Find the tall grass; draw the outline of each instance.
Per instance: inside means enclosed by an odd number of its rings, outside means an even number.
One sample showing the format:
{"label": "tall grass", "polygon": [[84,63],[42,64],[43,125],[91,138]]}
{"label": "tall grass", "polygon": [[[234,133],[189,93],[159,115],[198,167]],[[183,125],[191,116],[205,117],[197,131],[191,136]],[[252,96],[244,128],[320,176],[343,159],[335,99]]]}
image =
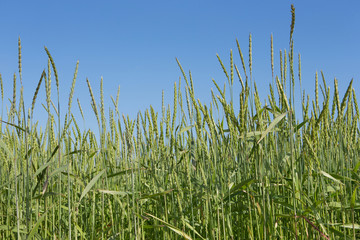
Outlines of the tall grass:
{"label": "tall grass", "polygon": [[[93,129],[81,130],[72,112],[72,101],[75,88],[78,66],[77,62],[69,96],[68,110],[63,121],[60,117],[59,80],[54,60],[47,48],[48,70],[41,73],[27,118],[20,90],[20,104],[17,108],[17,78],[14,74],[13,97],[6,121],[1,114],[0,163],[1,192],[0,197],[0,238],[6,239],[223,239],[360,239],[358,189],[360,185],[359,166],[359,110],[354,88],[351,81],[344,96],[340,97],[336,78],[332,94],[321,71],[322,85],[316,72],[315,81],[315,100],[311,101],[301,87],[301,61],[298,55],[298,66],[295,65],[293,32],[295,20],[295,10],[292,6],[289,51],[280,52],[280,76],[274,75],[274,61],[273,36],[271,36],[271,58],[272,82],[269,86],[269,94],[264,104],[261,102],[256,83],[252,77],[252,44],[249,36],[249,62],[245,63],[242,51],[237,41],[241,67],[236,64],[231,50],[229,69],[224,65],[221,57],[217,56],[227,80],[223,88],[213,79],[217,94],[212,91],[212,101],[206,105],[196,97],[191,71],[187,75],[177,59],[182,76],[174,86],[173,108],[163,102],[160,115],[151,106],[134,119],[121,115],[118,106],[120,87],[106,118],[102,78],[100,88],[100,105],[96,102],[90,82],[87,78],[92,107],[98,124],[99,140]],[[39,88],[45,85],[48,121],[44,130],[34,123],[33,114]],[[52,74],[54,72],[57,90],[57,108],[53,103],[51,95]],[[237,76],[241,90],[238,99],[234,94],[234,81]],[[22,87],[21,58],[21,44],[19,38],[19,79]],[[301,100],[301,109],[294,111],[297,98]],[[299,79],[300,98],[295,93],[298,84],[295,75]],[[85,123],[85,118],[78,98],[78,106]],[[3,107],[3,83],[0,75]],[[321,91],[323,102],[319,101],[319,86]],[[239,101],[239,109],[235,108],[235,101]],[[225,93],[230,90],[230,100]]]}

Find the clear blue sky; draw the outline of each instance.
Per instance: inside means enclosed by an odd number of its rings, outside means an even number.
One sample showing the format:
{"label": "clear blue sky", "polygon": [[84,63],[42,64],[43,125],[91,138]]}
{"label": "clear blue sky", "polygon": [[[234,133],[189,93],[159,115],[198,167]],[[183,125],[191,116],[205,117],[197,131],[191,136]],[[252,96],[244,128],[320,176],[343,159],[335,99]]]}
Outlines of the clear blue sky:
{"label": "clear blue sky", "polygon": [[[247,61],[248,42],[249,32],[253,38],[253,75],[264,101],[269,91],[268,84],[272,82],[270,63],[270,34],[274,35],[275,65],[275,73],[279,76],[279,49],[289,48],[290,4],[294,3],[296,10],[296,20],[294,36],[295,44],[295,53],[301,53],[303,85],[309,95],[313,96],[315,71],[323,70],[327,81],[333,90],[333,78],[339,78],[340,94],[342,97],[349,82],[353,77],[355,90],[359,90],[360,66],[360,16],[358,12],[360,5],[359,1],[221,1],[191,1],[0,1],[0,72],[3,78],[5,91],[5,103],[10,107],[8,99],[12,99],[12,74],[17,71],[17,42],[19,35],[22,41],[23,73],[26,107],[30,107],[33,94],[42,71],[47,66],[47,57],[43,46],[47,46],[53,57],[59,73],[63,114],[67,109],[68,97],[76,61],[80,61],[72,111],[78,112],[76,98],[79,98],[88,119],[86,127],[91,127],[95,119],[91,110],[89,94],[86,83],[86,76],[90,80],[98,103],[100,78],[104,77],[104,90],[107,109],[113,106],[109,95],[115,97],[119,84],[121,88],[119,105],[121,113],[128,114],[133,118],[139,110],[145,110],[151,103],[157,111],[161,112],[161,91],[165,90],[165,103],[172,105],[173,84],[182,76],[174,57],[179,59],[186,71],[191,70],[193,75],[196,97],[206,103],[210,103],[210,89],[215,89],[211,80],[213,78],[221,85],[227,81],[216,58],[217,52],[229,67],[229,51],[233,48],[236,64],[241,65],[236,48],[237,37]],[[45,93],[43,85],[37,102],[35,119],[40,119],[47,114],[39,103],[45,103]],[[56,104],[56,88],[53,80],[52,94]],[[235,87],[240,88],[239,82],[235,81]]]}

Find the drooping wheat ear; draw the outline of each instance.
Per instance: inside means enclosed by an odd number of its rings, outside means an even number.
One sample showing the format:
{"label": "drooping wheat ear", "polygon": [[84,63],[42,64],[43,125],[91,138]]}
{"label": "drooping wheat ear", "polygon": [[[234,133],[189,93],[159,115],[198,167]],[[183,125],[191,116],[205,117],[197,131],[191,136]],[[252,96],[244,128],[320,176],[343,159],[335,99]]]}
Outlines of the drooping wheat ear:
{"label": "drooping wheat ear", "polygon": [[[324,89],[327,89],[328,88],[326,82],[325,77],[323,73],[323,71],[321,71],[322,80],[323,80]],[[324,95],[324,94],[323,93],[323,95]]]}
{"label": "drooping wheat ear", "polygon": [[273,43],[273,34],[271,34],[271,65],[272,75],[272,79],[274,79],[274,58]]}
{"label": "drooping wheat ear", "polygon": [[14,72],[13,81],[13,98],[11,106],[10,115],[14,114],[16,110],[16,75]]}
{"label": "drooping wheat ear", "polygon": [[352,91],[352,87],[353,79],[352,79],[349,85],[345,94],[341,103],[340,112],[340,113],[338,114],[343,115],[343,113],[345,109],[347,100],[348,100],[349,96]]}
{"label": "drooping wheat ear", "polygon": [[57,70],[55,64],[51,55],[48,49],[46,48],[48,47],[44,47],[47,54],[50,60],[52,67],[54,71],[56,83],[58,94],[59,92],[59,83]]}
{"label": "drooping wheat ear", "polygon": [[83,111],[79,100],[77,97],[77,101],[80,112],[84,122],[84,119],[85,121]]}
{"label": "drooping wheat ear", "polygon": [[88,78],[86,79],[90,95],[92,103],[91,101],[91,103],[93,110],[97,119],[98,124],[100,127],[100,121],[98,112],[96,103],[93,93],[90,83],[88,79]]}
{"label": "drooping wheat ear", "polygon": [[217,57],[222,69],[223,69],[224,72],[228,81],[228,82],[230,86],[230,81],[229,74],[228,74],[224,65],[222,61],[221,60],[221,59],[217,53],[216,56]]}
{"label": "drooping wheat ear", "polygon": [[247,78],[246,68],[243,56],[238,40],[236,39],[237,46],[238,50],[241,60],[245,76],[246,80]]}
{"label": "drooping wheat ear", "polygon": [[295,8],[293,4],[291,6],[291,12],[292,16],[291,20],[290,33],[290,45],[292,41],[293,43],[293,35],[295,23]]}
{"label": "drooping wheat ear", "polygon": [[28,117],[30,118],[30,115],[32,119],[33,115],[33,111],[35,106],[36,99],[41,85],[43,79],[45,75],[45,69],[42,73],[39,81],[36,88],[32,101],[31,109],[31,113]]}
{"label": "drooping wheat ear", "polygon": [[19,72],[20,82],[22,85],[22,65],[21,50],[21,40],[19,35],[18,42],[18,64]]}
{"label": "drooping wheat ear", "polygon": [[178,59],[176,58],[177,63],[180,69],[185,80],[187,85],[189,85],[189,83],[186,75]]}
{"label": "drooping wheat ear", "polygon": [[242,86],[242,89],[244,89],[244,83],[241,76],[236,64],[234,65],[235,67],[235,69],[240,82]]}
{"label": "drooping wheat ear", "polygon": [[250,77],[251,79],[252,73],[252,36],[250,32],[249,37],[249,63]]}
{"label": "drooping wheat ear", "polygon": [[212,80],[215,86],[221,95],[222,98],[225,99],[225,89],[223,92],[217,83],[213,78]]}
{"label": "drooping wheat ear", "polygon": [[73,96],[74,92],[75,86],[78,70],[79,61],[77,61],[75,70],[74,75],[72,82],[71,88],[69,96],[68,109],[69,114],[71,113],[71,109]]}
{"label": "drooping wheat ear", "polygon": [[59,116],[59,113],[57,108],[52,100],[51,99],[51,104],[56,113],[57,116]]}

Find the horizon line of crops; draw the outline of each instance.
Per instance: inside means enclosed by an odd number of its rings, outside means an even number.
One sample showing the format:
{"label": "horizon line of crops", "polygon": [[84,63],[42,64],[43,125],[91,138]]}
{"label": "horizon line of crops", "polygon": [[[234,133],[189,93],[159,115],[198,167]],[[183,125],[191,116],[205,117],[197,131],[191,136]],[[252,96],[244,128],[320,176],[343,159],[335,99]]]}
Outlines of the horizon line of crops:
{"label": "horizon line of crops", "polygon": [[[156,112],[152,106],[132,119],[119,113],[119,87],[115,100],[112,96],[113,107],[106,116],[104,103],[103,78],[100,83],[100,102],[96,102],[90,81],[86,78],[92,107],[98,126],[99,140],[91,129],[81,130],[71,110],[79,63],[77,62],[70,91],[65,119],[60,118],[59,80],[54,60],[46,47],[48,59],[47,69],[42,72],[30,107],[26,114],[23,96],[21,55],[21,42],[19,37],[19,63],[20,95],[18,104],[16,73],[13,79],[13,97],[6,121],[3,120],[4,98],[3,82],[0,74],[2,104],[0,127],[0,176],[1,182],[0,205],[0,237],[6,239],[240,239],[355,239],[360,237],[358,190],[360,184],[359,167],[359,111],[356,96],[351,81],[343,97],[339,97],[338,82],[334,78],[334,90],[332,94],[321,71],[322,85],[317,72],[315,76],[315,99],[311,101],[301,87],[301,59],[299,53],[296,73],[293,36],[295,20],[295,9],[292,5],[289,50],[280,51],[280,77],[274,74],[273,35],[270,40],[272,80],[265,104],[261,103],[256,83],[252,77],[252,36],[249,35],[249,60],[246,64],[240,45],[236,42],[241,65],[234,63],[233,52],[230,50],[230,67],[225,67],[221,58],[217,55],[227,81],[223,88],[213,79],[217,94],[211,90],[212,99],[208,106],[196,98],[191,72],[186,73],[177,59],[182,76],[174,85],[174,106],[165,105],[163,96],[161,112]],[[49,114],[45,130],[35,123],[32,115],[41,85],[45,85],[46,101],[42,106]],[[239,109],[234,108],[234,80],[237,76],[241,89],[239,96]],[[54,74],[57,91],[57,106],[52,100],[51,89]],[[300,99],[302,119],[295,115],[295,102]],[[299,80],[301,98],[295,97],[295,84]],[[78,98],[78,107],[84,122],[85,118]],[[324,100],[320,102],[319,89]],[[230,91],[230,100],[225,96]]]}

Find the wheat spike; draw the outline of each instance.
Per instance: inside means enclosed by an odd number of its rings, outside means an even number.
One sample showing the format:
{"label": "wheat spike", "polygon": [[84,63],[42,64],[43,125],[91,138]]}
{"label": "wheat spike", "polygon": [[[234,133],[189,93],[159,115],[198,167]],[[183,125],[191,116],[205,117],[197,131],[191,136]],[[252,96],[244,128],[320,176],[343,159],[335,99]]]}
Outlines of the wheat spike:
{"label": "wheat spike", "polygon": [[334,90],[335,88],[334,92],[335,96],[334,96],[336,104],[336,105],[338,112],[339,117],[340,115],[341,110],[340,103],[340,99],[338,89],[338,82],[336,78],[334,80]]}
{"label": "wheat spike", "polygon": [[299,52],[298,57],[298,75],[300,86],[301,89],[301,56]]}
{"label": "wheat spike", "polygon": [[56,83],[58,93],[59,91],[59,82],[57,70],[55,64],[51,55],[48,49],[46,48],[48,47],[44,47],[47,54],[50,60],[52,67],[54,71]]}
{"label": "wheat spike", "polygon": [[273,34],[271,34],[271,65],[272,75],[272,79],[274,79],[274,58],[273,43]]}
{"label": "wheat spike", "polygon": [[3,82],[1,72],[0,74],[0,81],[1,95],[2,101],[3,103],[4,95]]}
{"label": "wheat spike", "polygon": [[22,84],[22,61],[21,50],[22,46],[21,45],[21,40],[19,35],[18,42],[18,65],[20,80],[21,86]]}
{"label": "wheat spike", "polygon": [[169,138],[170,136],[170,117],[171,119],[170,105],[168,105],[166,112],[166,138]]}
{"label": "wheat spike", "polygon": [[49,58],[48,60],[48,73],[47,77],[48,76],[46,88],[46,99],[48,107],[48,109],[50,109],[51,101],[51,63]]}
{"label": "wheat spike", "polygon": [[10,116],[14,114],[16,110],[16,75],[14,72],[13,79],[13,98],[10,111]]}
{"label": "wheat spike", "polygon": [[156,115],[154,110],[152,106],[150,105],[151,120],[150,118],[149,121],[153,120],[152,121],[152,123],[154,132],[156,139],[158,136],[157,120],[157,115]]}
{"label": "wheat spike", "polygon": [[231,86],[233,85],[234,77],[234,68],[233,70],[234,66],[233,59],[233,54],[231,49],[230,52],[230,74]]}
{"label": "wheat spike", "polygon": [[33,112],[35,105],[36,100],[41,84],[43,79],[45,75],[45,69],[42,73],[36,89],[32,100],[31,110],[31,114],[29,115],[29,119],[31,115],[31,119],[33,116]]}
{"label": "wheat spike", "polygon": [[98,112],[96,103],[93,93],[90,83],[88,79],[88,78],[86,79],[89,91],[91,97],[92,105],[91,103],[94,112],[97,119],[98,124],[100,127],[100,121]]}
{"label": "wheat spike", "polygon": [[105,108],[104,104],[104,100],[103,85],[103,77],[101,77],[100,86],[100,111],[102,127],[103,128],[102,130],[105,134],[106,130],[106,125],[105,112],[104,108]]}
{"label": "wheat spike", "polygon": [[18,113],[18,116],[20,120],[20,115],[23,109],[23,100],[24,102],[23,97],[23,89],[24,89],[22,85],[21,84],[20,92],[20,96],[18,109],[19,109],[17,113]]}
{"label": "wheat spike", "polygon": [[318,74],[316,71],[315,76],[315,105],[316,109],[314,109],[316,112],[319,111],[320,107],[319,109],[319,92],[318,88],[319,88],[318,84],[319,86],[318,81]]}
{"label": "wheat spike", "polygon": [[293,35],[295,23],[295,8],[293,4],[291,6],[291,12],[292,16],[291,19],[290,34],[290,45],[292,41],[293,43]]}
{"label": "wheat spike", "polygon": [[230,79],[226,69],[221,59],[217,53],[216,55],[221,66],[223,70],[223,71],[225,74],[229,84],[230,86]]}
{"label": "wheat spike", "polygon": [[249,62],[250,76],[250,80],[252,77],[252,36],[250,32],[249,37]]}
{"label": "wheat spike", "polygon": [[353,98],[354,106],[355,104],[356,115],[359,116],[360,116],[360,114],[357,101],[355,93],[355,91],[356,90],[352,89],[353,95],[352,93]]}
{"label": "wheat spike", "polygon": [[83,119],[84,120],[85,120],[84,117],[83,111],[79,100],[77,97],[77,101],[80,112]]}
{"label": "wheat spike", "polygon": [[72,82],[71,88],[69,96],[68,106],[68,110],[69,114],[71,113],[71,109],[73,96],[76,82],[77,75],[78,71],[79,61],[77,61],[75,70],[74,75]]}
{"label": "wheat spike", "polygon": [[347,98],[348,100],[350,93],[351,95],[352,89],[352,87],[353,79],[352,79],[349,85],[341,103],[340,111],[339,115],[340,113],[341,117],[345,109]]}
{"label": "wheat spike", "polygon": [[177,63],[180,69],[185,80],[187,85],[189,85],[189,83],[186,75],[178,59],[176,58]]}
{"label": "wheat spike", "polygon": [[238,50],[241,60],[245,76],[246,80],[247,78],[247,76],[245,62],[243,56],[238,40],[236,39],[237,46]]}
{"label": "wheat spike", "polygon": [[240,82],[243,90],[244,88],[244,83],[241,76],[236,64],[234,65],[235,67],[235,69]]}

